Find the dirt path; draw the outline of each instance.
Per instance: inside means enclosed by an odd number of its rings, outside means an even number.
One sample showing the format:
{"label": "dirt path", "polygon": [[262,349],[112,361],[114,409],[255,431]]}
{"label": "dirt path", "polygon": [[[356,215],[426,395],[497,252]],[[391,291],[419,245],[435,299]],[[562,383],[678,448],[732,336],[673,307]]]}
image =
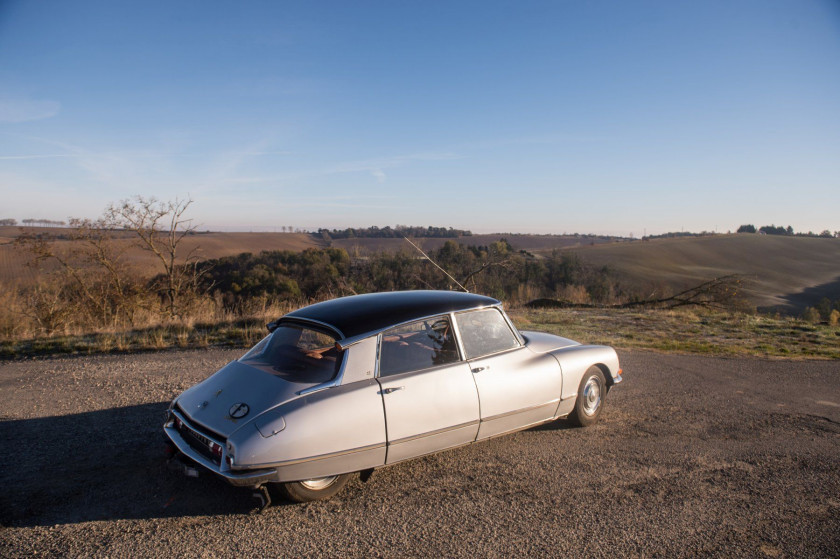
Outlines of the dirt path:
{"label": "dirt path", "polygon": [[609,395],[602,424],[586,429],[570,429],[558,423],[379,470],[366,485],[355,480],[334,500],[304,505],[278,504],[259,516],[248,516],[251,494],[208,477],[185,479],[164,469],[160,425],[169,400],[182,389],[205,377],[241,352],[214,350],[123,356],[81,357],[0,364],[0,441],[6,454],[0,473],[0,556],[19,557],[37,554],[122,557],[153,556],[215,557],[256,556],[509,556],[515,554],[565,556],[662,556],[715,555],[757,557],[837,556],[840,551],[840,362],[792,362],[693,357],[622,351],[626,382]]}

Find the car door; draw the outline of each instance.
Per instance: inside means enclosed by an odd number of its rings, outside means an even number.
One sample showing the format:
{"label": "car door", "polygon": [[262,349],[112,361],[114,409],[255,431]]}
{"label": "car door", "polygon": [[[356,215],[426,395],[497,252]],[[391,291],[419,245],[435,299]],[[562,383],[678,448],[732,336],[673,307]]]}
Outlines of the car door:
{"label": "car door", "polygon": [[480,402],[480,425],[477,439],[482,439],[550,419],[555,416],[562,390],[562,374],[559,364],[551,355],[535,353],[522,345],[518,336],[514,333],[500,309],[489,308],[456,314],[456,321],[464,352],[477,388]]}
{"label": "car door", "polygon": [[447,315],[403,325],[385,332],[380,337],[378,378],[385,410],[387,445],[386,463],[392,463],[474,441],[478,432],[479,414],[478,394],[468,364],[461,359],[450,320]]}

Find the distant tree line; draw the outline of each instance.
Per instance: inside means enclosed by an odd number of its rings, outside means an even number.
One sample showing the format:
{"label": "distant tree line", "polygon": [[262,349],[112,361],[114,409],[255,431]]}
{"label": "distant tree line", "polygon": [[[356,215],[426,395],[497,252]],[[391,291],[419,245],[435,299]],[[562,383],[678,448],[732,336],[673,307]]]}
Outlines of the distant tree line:
{"label": "distant tree line", "polygon": [[[56,227],[63,227],[67,225],[67,222],[63,221],[44,219],[26,218],[28,219],[23,219],[21,223],[26,226]],[[1,225],[16,225],[17,223],[15,219],[3,219]]]}
{"label": "distant tree line", "polygon": [[811,231],[807,232],[795,233],[792,227],[789,224],[787,227],[771,225],[764,225],[757,229],[753,224],[745,224],[738,228],[737,233],[758,233],[770,235],[796,236],[807,237],[814,237],[829,238],[836,237],[840,238],[840,231],[836,231],[832,232],[826,229],[819,233],[815,233]]}
{"label": "distant tree line", "polygon": [[708,236],[712,235],[716,235],[717,233],[703,230],[703,231],[698,233],[692,232],[669,232],[661,234],[655,235],[649,235],[642,237],[642,240],[646,240],[662,238],[669,238],[692,237]]}
{"label": "distant tree line", "polygon": [[364,228],[330,229],[319,229],[318,233],[323,236],[326,240],[335,239],[358,238],[394,238],[411,237],[434,238],[455,238],[472,235],[472,231],[450,228],[428,226],[430,227],[397,225],[393,227],[388,226],[381,228],[375,226]]}
{"label": "distant tree line", "polygon": [[[232,312],[254,298],[288,299],[314,299],[369,292],[420,289],[458,289],[457,285],[419,254],[408,252],[380,253],[370,257],[351,259],[345,250],[336,248],[310,249],[298,253],[290,251],[264,251],[258,254],[247,253],[202,262],[201,287]],[[608,303],[626,296],[618,282],[617,277],[609,268],[587,266],[573,253],[554,252],[547,258],[538,259],[526,252],[514,251],[508,241],[502,240],[486,246],[467,246],[448,240],[441,248],[429,251],[428,255],[467,289],[505,300],[527,301],[541,297],[554,297],[575,302]]]}

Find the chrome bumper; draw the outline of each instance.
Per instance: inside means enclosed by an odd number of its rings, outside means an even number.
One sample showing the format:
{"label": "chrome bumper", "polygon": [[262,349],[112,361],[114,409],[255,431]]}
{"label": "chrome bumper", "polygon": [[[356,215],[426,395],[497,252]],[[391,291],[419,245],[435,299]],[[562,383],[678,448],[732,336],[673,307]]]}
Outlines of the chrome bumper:
{"label": "chrome bumper", "polygon": [[192,448],[184,439],[175,427],[173,420],[169,419],[164,425],[164,432],[180,453],[212,473],[221,477],[233,486],[243,486],[256,487],[268,482],[277,481],[277,469],[264,469],[239,472],[227,468],[225,445],[220,441],[213,441],[220,445],[223,450],[221,461],[222,466],[216,464]]}

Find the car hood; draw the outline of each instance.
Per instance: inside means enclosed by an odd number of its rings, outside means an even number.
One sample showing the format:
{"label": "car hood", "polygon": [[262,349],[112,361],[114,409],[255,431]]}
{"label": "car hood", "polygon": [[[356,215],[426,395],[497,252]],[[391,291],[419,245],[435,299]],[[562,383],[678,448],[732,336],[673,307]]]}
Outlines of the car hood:
{"label": "car hood", "polygon": [[[208,378],[184,392],[177,400],[177,404],[190,420],[225,437],[229,437],[232,433],[264,412],[297,396],[298,392],[315,384],[293,383],[256,368],[235,361],[230,363]],[[231,409],[237,404],[247,404],[248,413],[238,418],[231,417]],[[239,414],[244,410],[240,406]]]}
{"label": "car hood", "polygon": [[533,351],[537,353],[545,353],[550,351],[567,347],[580,345],[580,343],[566,338],[547,333],[530,331],[520,331],[526,341],[526,346]]}

